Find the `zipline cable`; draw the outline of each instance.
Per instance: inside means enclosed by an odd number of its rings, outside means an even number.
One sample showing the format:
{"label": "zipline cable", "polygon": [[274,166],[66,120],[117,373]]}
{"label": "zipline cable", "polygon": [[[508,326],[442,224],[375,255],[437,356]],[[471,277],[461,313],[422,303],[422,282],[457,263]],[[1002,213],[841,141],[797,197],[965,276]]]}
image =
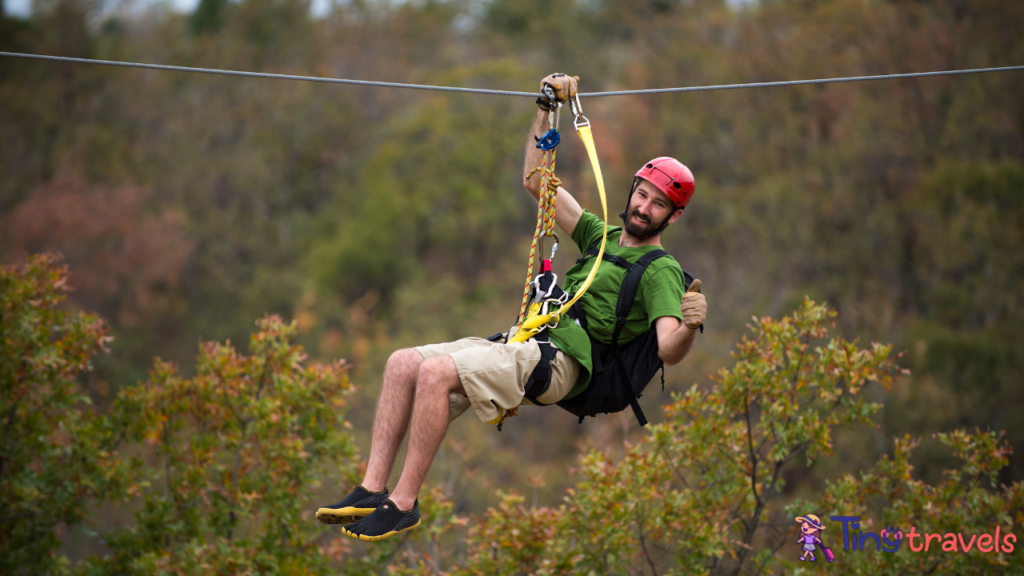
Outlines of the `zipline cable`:
{"label": "zipline cable", "polygon": [[598,92],[586,93],[580,93],[579,97],[598,97],[671,93],[724,90],[733,89],[760,88],[854,82],[862,81],[891,80],[939,76],[960,75],[997,72],[1022,71],[1024,66],[1010,66],[1004,67],[909,73],[819,79],[807,80],[760,82],[756,83],[734,84],[690,87]]}
{"label": "zipline cable", "polygon": [[204,68],[125,62],[32,54],[0,52],[0,56],[84,64],[93,64],[167,71],[187,72],[268,79],[293,80],[325,83],[346,84],[381,87],[471,93],[504,96],[521,96],[535,98],[542,94],[523,92],[439,86],[344,79],[265,73]]}
{"label": "zipline cable", "polygon": [[[513,96],[535,98],[544,94],[538,93],[426,85],[291,75],[139,63],[32,54],[5,52],[0,51],[0,56],[27,59],[148,69],[270,79],[290,80],[380,87],[468,93],[502,96]],[[737,89],[761,88],[884,80],[888,80],[1001,72],[1024,71],[1024,66],[1000,67],[926,72],[803,80],[766,82],[687,87],[580,93],[579,98],[691,92]]]}

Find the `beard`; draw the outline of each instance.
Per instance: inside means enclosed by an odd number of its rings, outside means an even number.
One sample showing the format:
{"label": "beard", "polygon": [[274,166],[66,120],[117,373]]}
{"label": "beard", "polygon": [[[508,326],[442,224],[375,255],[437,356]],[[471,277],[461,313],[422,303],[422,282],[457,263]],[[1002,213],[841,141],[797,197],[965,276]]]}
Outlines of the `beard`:
{"label": "beard", "polygon": [[634,216],[644,222],[644,217],[638,211],[631,208],[627,212],[627,216],[624,227],[625,231],[632,236],[639,239],[650,235],[661,228],[664,223],[671,215],[670,214],[660,222],[654,222],[652,218],[647,220],[641,225],[634,220]]}

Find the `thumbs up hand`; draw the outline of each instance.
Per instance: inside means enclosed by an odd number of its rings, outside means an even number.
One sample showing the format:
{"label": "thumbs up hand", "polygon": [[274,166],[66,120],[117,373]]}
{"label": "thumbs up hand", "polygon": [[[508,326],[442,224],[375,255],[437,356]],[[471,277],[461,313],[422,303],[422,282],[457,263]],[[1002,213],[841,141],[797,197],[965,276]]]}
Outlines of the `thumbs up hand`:
{"label": "thumbs up hand", "polygon": [[697,329],[702,325],[705,319],[707,306],[705,296],[700,293],[701,283],[700,279],[694,279],[689,287],[687,292],[683,295],[681,303],[680,310],[683,316],[683,321],[686,326],[691,329]]}

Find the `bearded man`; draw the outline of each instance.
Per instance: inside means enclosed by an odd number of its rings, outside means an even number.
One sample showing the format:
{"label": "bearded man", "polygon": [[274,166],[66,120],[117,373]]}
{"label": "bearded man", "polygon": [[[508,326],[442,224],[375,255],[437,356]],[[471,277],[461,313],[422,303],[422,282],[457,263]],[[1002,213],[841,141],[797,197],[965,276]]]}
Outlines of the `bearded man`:
{"label": "bearded man", "polygon": [[[588,325],[567,320],[543,332],[545,337],[510,343],[477,337],[395,351],[387,361],[373,428],[370,456],[363,483],[338,503],[318,509],[317,519],[327,524],[344,524],[344,534],[372,542],[410,530],[420,523],[417,495],[451,421],[471,407],[482,422],[493,422],[525,401],[545,405],[575,398],[591,386],[595,367],[591,341],[609,343],[615,334],[615,347],[646,334],[658,362],[673,366],[687,355],[706,316],[706,302],[696,279],[689,287],[678,261],[664,253],[646,265],[624,324],[616,316],[616,300],[630,265],[660,247],[660,235],[667,226],[679,219],[695,191],[694,177],[688,168],[673,158],[663,157],[649,161],[637,172],[622,216],[624,227],[609,227],[605,259],[617,264],[600,266],[592,284],[579,301]],[[604,234],[604,222],[583,209],[566,189],[557,187],[555,222],[585,254]],[[524,176],[542,161],[536,143],[546,131],[550,101],[542,98],[527,140]],[[555,73],[543,79],[540,87],[551,86],[558,101],[564,102],[576,97],[577,78]],[[587,277],[597,258],[584,258],[567,271],[563,291],[573,294]],[[386,488],[399,446],[408,431],[409,439],[404,468],[393,493]],[[541,176],[537,174],[524,180],[526,190],[536,199],[541,191]],[[537,377],[538,364],[544,366],[543,377]]]}

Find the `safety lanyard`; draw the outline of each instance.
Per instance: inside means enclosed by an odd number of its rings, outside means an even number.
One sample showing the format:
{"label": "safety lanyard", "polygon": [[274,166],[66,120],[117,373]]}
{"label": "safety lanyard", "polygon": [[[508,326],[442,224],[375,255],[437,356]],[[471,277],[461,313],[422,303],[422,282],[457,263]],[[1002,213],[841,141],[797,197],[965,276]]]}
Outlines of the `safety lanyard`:
{"label": "safety lanyard", "polygon": [[[602,257],[606,246],[608,226],[607,221],[607,202],[602,173],[597,155],[596,148],[589,120],[583,114],[578,95],[570,103],[574,117],[574,126],[588,154],[597,185],[601,202],[604,227],[600,247],[594,265],[586,278],[573,297],[554,313],[546,314],[538,314],[521,321],[518,330],[508,342],[523,342],[535,336],[551,322],[557,322],[582,296],[590,286],[602,261]],[[534,249],[532,249],[530,267],[531,272],[534,255]],[[546,191],[543,187],[541,197]],[[553,175],[553,160],[552,162],[552,177]],[[539,221],[538,227],[542,226]]]}

